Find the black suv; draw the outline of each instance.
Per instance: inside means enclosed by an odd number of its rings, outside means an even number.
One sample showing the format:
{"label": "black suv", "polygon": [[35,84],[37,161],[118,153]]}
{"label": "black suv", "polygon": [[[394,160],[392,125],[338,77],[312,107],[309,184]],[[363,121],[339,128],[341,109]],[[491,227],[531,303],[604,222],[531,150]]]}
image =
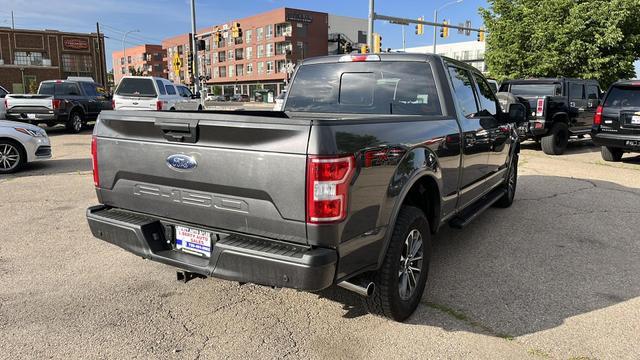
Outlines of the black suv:
{"label": "black suv", "polygon": [[551,155],[559,155],[564,152],[571,136],[581,137],[590,132],[593,117],[601,97],[601,91],[598,82],[594,80],[589,80],[562,78],[548,78],[544,79],[511,80],[503,83],[500,88],[500,92],[508,92],[529,105],[529,121],[521,126],[518,130],[521,140],[532,139],[540,143],[544,153]]}
{"label": "black suv", "polygon": [[597,145],[602,146],[601,150],[602,158],[607,161],[620,161],[624,152],[640,152],[640,80],[632,81],[621,81],[612,85],[607,92],[602,105],[598,107],[593,120],[593,125],[591,135],[594,141]]}

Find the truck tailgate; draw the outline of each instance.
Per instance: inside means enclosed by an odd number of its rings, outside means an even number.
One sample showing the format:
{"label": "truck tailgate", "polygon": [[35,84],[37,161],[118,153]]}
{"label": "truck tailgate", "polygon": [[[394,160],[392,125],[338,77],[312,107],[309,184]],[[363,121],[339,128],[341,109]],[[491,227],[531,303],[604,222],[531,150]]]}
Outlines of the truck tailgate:
{"label": "truck tailgate", "polygon": [[[311,124],[311,120],[289,119],[283,114],[274,113],[273,117],[262,113],[243,112],[238,114],[218,113],[103,111],[94,131],[97,143],[99,181],[98,196],[103,204],[211,228],[255,235],[299,243],[307,244],[305,221],[305,182],[307,145]],[[180,160],[189,159],[189,170],[177,163],[177,168],[169,165],[171,157],[177,155]]]}
{"label": "truck tailgate", "polygon": [[52,102],[53,96],[49,95],[29,94],[10,94],[6,96],[7,111],[11,110],[18,112],[22,112],[32,110],[40,110],[49,111],[53,110]]}

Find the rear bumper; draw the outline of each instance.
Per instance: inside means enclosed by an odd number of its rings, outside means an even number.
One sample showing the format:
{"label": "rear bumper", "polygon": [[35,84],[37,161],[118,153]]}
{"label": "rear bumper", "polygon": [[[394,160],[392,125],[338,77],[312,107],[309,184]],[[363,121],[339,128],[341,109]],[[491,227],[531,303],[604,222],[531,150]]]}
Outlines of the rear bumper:
{"label": "rear bumper", "polygon": [[614,134],[604,133],[596,131],[592,131],[591,136],[594,143],[599,146],[603,146],[622,149],[624,150],[640,152],[640,135],[630,135]]}
{"label": "rear bumper", "polygon": [[[64,117],[66,120],[66,114],[61,114],[54,112],[45,112],[33,111],[25,110],[25,112],[20,112],[12,110],[6,113],[7,120],[20,121],[26,122],[31,121],[41,121],[45,122],[52,121],[58,121],[59,118]],[[34,116],[30,118],[29,115]]]}
{"label": "rear bumper", "polygon": [[225,234],[214,230],[210,231],[216,234],[210,258],[204,258],[181,252],[173,249],[171,228],[176,222],[142,214],[99,205],[87,209],[87,217],[91,231],[95,237],[118,246],[141,257],[207,276],[211,276],[228,280],[313,291],[327,288],[333,284],[336,271],[337,255],[336,250],[295,245],[282,242],[237,234]]}

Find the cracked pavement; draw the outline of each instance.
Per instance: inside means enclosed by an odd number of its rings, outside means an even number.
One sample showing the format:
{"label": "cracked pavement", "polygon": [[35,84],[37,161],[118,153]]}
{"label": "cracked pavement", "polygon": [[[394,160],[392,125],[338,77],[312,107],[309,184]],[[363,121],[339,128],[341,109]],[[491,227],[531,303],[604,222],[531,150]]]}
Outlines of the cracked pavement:
{"label": "cracked pavement", "polygon": [[142,259],[91,237],[84,215],[86,207],[96,203],[92,184],[89,151],[90,134],[68,135],[53,129],[54,160],[32,165],[18,175],[0,177],[0,347],[3,358],[105,359],[142,358],[208,359],[248,357],[306,359],[341,358],[472,358],[503,359],[526,358],[635,358],[640,352],[640,223],[640,157],[626,154],[624,163],[603,163],[598,150],[585,141],[572,144],[566,156],[547,157],[531,143],[523,144],[516,199],[511,209],[490,209],[462,231],[445,227],[435,238],[434,257],[422,305],[406,323],[400,324],[366,314],[357,296],[335,287],[315,294],[200,278],[185,284],[175,281],[175,269]]}

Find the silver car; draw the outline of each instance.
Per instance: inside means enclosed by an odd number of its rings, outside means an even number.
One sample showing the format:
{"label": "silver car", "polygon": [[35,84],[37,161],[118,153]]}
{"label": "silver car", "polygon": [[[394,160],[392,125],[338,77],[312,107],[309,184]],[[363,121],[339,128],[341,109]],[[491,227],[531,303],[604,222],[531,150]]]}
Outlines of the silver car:
{"label": "silver car", "polygon": [[10,121],[0,120],[0,174],[6,174],[18,171],[26,163],[43,160],[50,159],[52,155],[50,141],[45,130],[37,126],[24,123]]}

